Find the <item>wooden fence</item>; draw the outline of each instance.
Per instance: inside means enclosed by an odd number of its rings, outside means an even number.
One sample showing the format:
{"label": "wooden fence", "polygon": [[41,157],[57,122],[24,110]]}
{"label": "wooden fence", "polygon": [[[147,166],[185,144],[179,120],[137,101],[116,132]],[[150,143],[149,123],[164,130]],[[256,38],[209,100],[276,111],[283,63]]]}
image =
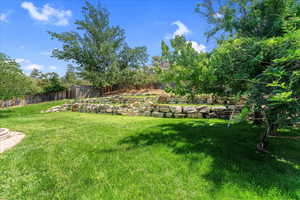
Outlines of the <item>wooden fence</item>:
{"label": "wooden fence", "polygon": [[119,88],[115,86],[111,86],[100,88],[96,88],[89,86],[82,86],[74,85],[67,89],[68,90],[58,92],[42,94],[25,96],[26,97],[20,98],[14,98],[10,100],[0,101],[0,108],[3,108],[15,106],[23,106],[29,104],[41,103],[44,102],[61,100],[66,99],[92,98],[103,96],[105,93],[113,91],[118,89]]}

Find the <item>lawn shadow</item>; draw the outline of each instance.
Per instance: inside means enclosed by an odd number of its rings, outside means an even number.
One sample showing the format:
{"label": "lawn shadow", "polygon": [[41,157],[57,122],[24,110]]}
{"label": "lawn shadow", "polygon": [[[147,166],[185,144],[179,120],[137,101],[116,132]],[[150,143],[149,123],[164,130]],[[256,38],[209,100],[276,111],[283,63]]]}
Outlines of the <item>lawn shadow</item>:
{"label": "lawn shadow", "polygon": [[[214,185],[212,192],[217,191],[225,184],[229,183],[238,184],[240,187],[251,188],[259,194],[263,196],[266,191],[276,188],[283,194],[287,194],[293,199],[299,199],[299,194],[300,182],[296,179],[300,177],[300,170],[295,166],[300,164],[300,158],[297,156],[300,151],[300,144],[285,142],[271,142],[269,149],[271,154],[256,153],[256,144],[258,143],[259,135],[263,130],[246,124],[240,124],[234,125],[228,129],[224,123],[219,123],[211,124],[208,122],[200,121],[183,121],[179,123],[172,123],[151,127],[131,136],[125,138],[120,141],[120,145],[126,144],[138,148],[145,146],[156,145],[164,145],[171,149],[175,153],[186,157],[192,165],[195,162],[201,162],[201,157],[189,157],[188,155],[192,154],[197,155],[201,153],[211,157],[213,159],[210,171],[202,177]],[[293,149],[289,153],[288,149]]]}
{"label": "lawn shadow", "polygon": [[16,112],[10,109],[0,109],[0,120],[2,118],[6,118],[11,117],[12,114]]}

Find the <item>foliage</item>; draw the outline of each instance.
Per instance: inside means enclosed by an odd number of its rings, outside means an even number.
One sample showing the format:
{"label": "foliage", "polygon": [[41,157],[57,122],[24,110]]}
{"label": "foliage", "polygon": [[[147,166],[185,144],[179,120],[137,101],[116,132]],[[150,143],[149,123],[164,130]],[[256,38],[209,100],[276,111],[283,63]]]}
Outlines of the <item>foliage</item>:
{"label": "foliage", "polygon": [[59,33],[49,32],[52,37],[63,43],[63,49],[57,49],[53,51],[53,56],[59,59],[73,62],[78,66],[77,69],[82,78],[91,82],[95,86],[106,86],[120,83],[120,79],[124,79],[122,72],[126,70],[134,71],[138,67],[145,64],[148,56],[146,52],[146,47],[142,47],[130,48],[125,42],[125,37],[124,30],[118,26],[111,26],[109,20],[109,15],[106,9],[103,8],[99,5],[96,9],[93,5],[86,1],[86,5],[82,8],[83,18],[84,19],[75,21],[76,28],[80,31],[65,32],[60,34]]}
{"label": "foliage", "polygon": [[31,73],[31,77],[36,83],[39,88],[40,88],[38,93],[47,93],[63,91],[67,88],[63,86],[63,82],[57,73],[53,72],[46,73],[42,73],[42,72],[36,69],[34,69]]}
{"label": "foliage", "polygon": [[160,62],[157,62],[157,58],[154,59],[157,64],[157,71],[162,82],[165,82],[167,85],[166,90],[173,93],[177,95],[185,95],[189,97],[192,102],[196,94],[200,94],[207,91],[211,87],[213,82],[215,78],[213,74],[213,70],[208,66],[208,54],[204,53],[199,53],[193,48],[191,43],[187,41],[184,37],[178,36],[170,41],[171,47],[167,46],[166,42],[162,42],[162,56]]}
{"label": "foliage", "polygon": [[33,81],[24,74],[17,63],[13,60],[9,58],[5,55],[1,53],[0,54],[0,99],[9,99],[13,97],[18,97],[35,92],[35,86]]}
{"label": "foliage", "polygon": [[217,6],[212,0],[205,0],[197,5],[196,11],[206,17],[209,23],[213,25],[212,29],[206,33],[209,38],[218,34],[216,33],[221,33],[221,38],[226,38],[226,36],[233,37],[248,37],[265,38],[281,36],[285,33],[296,30],[300,27],[300,8],[298,0],[239,0],[241,1],[233,0],[225,0]]}
{"label": "foliage", "polygon": [[258,40],[254,38],[239,38],[227,41],[214,50],[210,59],[210,65],[214,68],[217,79],[216,84],[222,86],[221,92],[228,94],[234,94],[241,92],[249,96],[249,106],[255,110],[262,112],[266,112],[266,119],[271,126],[280,127],[286,125],[293,124],[299,121],[300,105],[299,93],[300,73],[300,67],[299,63],[300,57],[300,31],[296,31],[280,37],[272,38],[264,40]]}
{"label": "foliage", "polygon": [[[244,0],[240,1],[232,0],[224,1],[223,5],[218,7],[218,11],[215,11],[216,5],[210,0],[205,0],[205,2],[198,5],[197,11],[203,14],[207,17],[209,23],[214,25],[213,29],[207,33],[207,37],[216,36],[218,32],[223,31],[218,46],[211,54],[209,61],[209,65],[214,69],[214,73],[217,78],[215,84],[220,88],[212,91],[217,93],[230,94],[240,94],[248,96],[247,109],[261,114],[266,125],[266,131],[263,135],[259,149],[264,151],[267,136],[275,133],[278,128],[293,125],[300,120],[300,107],[299,90],[300,76],[299,54],[300,44],[300,3],[296,0]],[[228,36],[228,40],[223,40]]]}
{"label": "foliage", "polygon": [[62,83],[58,74],[54,72],[49,72],[51,73],[47,73],[44,75],[46,80],[48,83],[46,87],[44,89],[44,93],[46,93],[57,92],[62,91],[66,89],[62,84]]}
{"label": "foliage", "polygon": [[79,77],[77,70],[76,72],[76,67],[70,64],[68,64],[67,69],[65,74],[61,79],[63,86],[67,88],[73,85],[92,85],[87,81],[86,81]]}
{"label": "foliage", "polygon": [[126,69],[122,71],[122,76],[120,76],[119,83],[120,88],[131,88],[133,89],[146,88],[150,87],[158,83],[158,81],[156,73],[154,68],[153,67],[145,66],[134,70],[130,70]]}
{"label": "foliage", "polygon": [[254,104],[255,108],[263,108],[263,112],[265,112],[267,123],[277,128],[283,126],[292,125],[300,121],[300,77],[300,30],[279,37],[270,39],[261,42],[262,50],[264,58],[264,62],[269,59],[270,64],[263,72],[253,79],[253,85],[250,89],[250,103]]}

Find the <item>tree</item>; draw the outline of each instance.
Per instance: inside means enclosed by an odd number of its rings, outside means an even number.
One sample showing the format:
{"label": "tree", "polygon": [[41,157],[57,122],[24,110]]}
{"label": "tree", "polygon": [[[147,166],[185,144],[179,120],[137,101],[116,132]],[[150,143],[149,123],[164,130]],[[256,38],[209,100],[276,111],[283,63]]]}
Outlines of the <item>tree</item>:
{"label": "tree", "polygon": [[[156,57],[154,62],[158,64],[157,71],[162,82],[167,83],[166,91],[171,92],[177,95],[186,95],[192,103],[196,95],[207,91],[214,79],[212,71],[207,64],[208,60],[208,55],[205,53],[200,53],[195,50],[192,46],[191,42],[186,41],[185,37],[179,36],[175,37],[177,38],[170,40],[171,48],[167,46],[166,42],[162,42],[162,56],[159,62]],[[163,63],[167,63],[167,65],[163,65]]]}
{"label": "tree", "polygon": [[0,99],[4,100],[9,99],[15,97],[19,97],[23,96],[27,94],[30,94],[35,92],[35,87],[34,82],[30,81],[32,80],[24,74],[17,63],[16,62],[5,55],[1,53],[0,54]]}
{"label": "tree", "polygon": [[205,34],[210,38],[219,33],[221,34],[221,38],[232,37],[246,37],[267,38],[281,36],[289,31],[298,29],[300,25],[299,12],[300,14],[299,3],[297,0],[239,0],[241,1],[233,0],[224,0],[220,6],[213,3],[213,0],[204,0],[203,3],[199,3],[197,6],[196,11],[206,17],[208,22],[213,25],[212,29]]}
{"label": "tree", "polygon": [[117,26],[111,26],[109,22],[109,15],[106,9],[102,8],[99,4],[97,8],[85,0],[86,4],[82,9],[83,19],[81,20],[77,20],[75,24],[80,33],[75,31],[58,34],[59,33],[49,32],[49,33],[53,38],[57,39],[63,43],[63,49],[61,50],[57,49],[53,51],[53,56],[59,59],[73,62],[77,65],[80,76],[89,81],[95,86],[104,86],[117,84],[120,79],[123,70],[127,70],[144,64],[147,56],[145,47],[129,48],[125,41],[125,37],[124,30]]}
{"label": "tree", "polygon": [[43,88],[43,92],[46,93],[57,92],[62,91],[66,89],[62,84],[60,78],[58,74],[54,72],[52,72],[44,74],[44,81],[48,84]]}
{"label": "tree", "polygon": [[63,81],[66,86],[69,86],[74,85],[78,83],[78,79],[77,75],[75,71],[75,67],[73,65],[69,64],[68,63],[67,70],[64,77],[63,76]]}
{"label": "tree", "polygon": [[30,76],[31,77],[35,79],[42,79],[42,77],[43,73],[39,70],[35,68],[34,68],[31,73]]}
{"label": "tree", "polygon": [[246,106],[251,111],[261,113],[266,126],[266,130],[262,137],[261,142],[258,146],[259,151],[265,151],[268,136],[275,133],[278,128],[292,125],[299,121],[300,113],[299,85],[300,77],[300,42],[300,4],[295,0],[269,0],[261,1],[247,0],[241,1],[229,0],[225,6],[221,7],[218,12],[222,17],[216,18],[212,2],[207,0],[205,4],[199,4],[207,10],[206,16],[209,22],[215,24],[214,28],[207,34],[209,37],[215,35],[218,31],[222,30],[231,37],[227,40],[222,40],[217,47],[211,54],[209,61],[209,65],[214,69],[214,73],[217,78],[214,85],[218,86],[219,90],[212,89],[214,92],[226,94],[242,94],[247,96],[248,100]]}

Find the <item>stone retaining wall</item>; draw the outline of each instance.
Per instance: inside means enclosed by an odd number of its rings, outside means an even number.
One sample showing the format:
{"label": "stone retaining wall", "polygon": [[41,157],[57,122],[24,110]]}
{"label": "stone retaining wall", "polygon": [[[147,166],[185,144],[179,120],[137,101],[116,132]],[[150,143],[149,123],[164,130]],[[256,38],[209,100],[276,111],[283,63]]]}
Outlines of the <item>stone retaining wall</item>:
{"label": "stone retaining wall", "polygon": [[[101,97],[102,98],[84,99],[76,100],[75,103],[87,103],[108,104],[128,104],[138,102],[146,103],[173,104],[189,104],[189,100],[185,97],[171,96],[167,95],[155,96],[151,95],[133,96],[125,96],[113,95],[115,96]],[[195,104],[204,104],[211,105],[215,104],[230,105],[236,104],[235,102],[228,100],[227,100],[220,98],[213,98],[210,96],[200,96],[195,99]]]}
{"label": "stone retaining wall", "polygon": [[136,116],[148,116],[164,118],[210,118],[229,119],[233,112],[237,113],[240,112],[241,107],[236,107],[232,105],[228,106],[209,106],[205,105],[201,106],[189,106],[171,105],[149,104],[143,104],[139,103],[119,105],[100,104],[92,103],[76,103],[72,104],[65,104],[61,106],[57,106],[50,109],[44,112],[54,112],[69,111],[87,113],[103,113],[119,115]]}

